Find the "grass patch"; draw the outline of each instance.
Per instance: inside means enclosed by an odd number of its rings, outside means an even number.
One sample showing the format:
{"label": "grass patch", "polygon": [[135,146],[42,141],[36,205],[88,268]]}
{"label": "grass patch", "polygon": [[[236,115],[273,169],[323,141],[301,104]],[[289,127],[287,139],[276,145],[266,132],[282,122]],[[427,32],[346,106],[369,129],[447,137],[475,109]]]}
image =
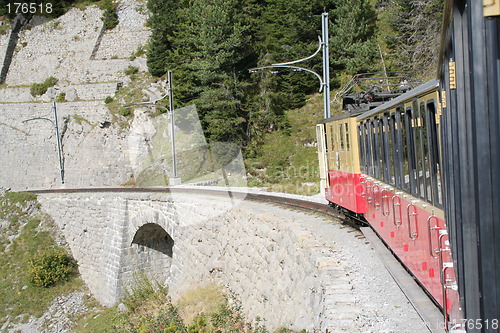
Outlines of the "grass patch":
{"label": "grass patch", "polygon": [[136,51],[131,55],[129,59],[132,61],[139,57],[141,57],[145,55],[147,51],[144,45],[139,45]]}
{"label": "grass patch", "polygon": [[17,204],[21,206],[22,207],[27,207],[30,203],[34,202],[38,199],[37,198],[36,194],[34,194],[26,192],[13,192],[9,191],[5,193],[5,197],[11,205],[15,205]]}
{"label": "grass patch", "polygon": [[51,76],[50,76],[42,83],[35,83],[31,86],[30,91],[30,92],[33,97],[40,96],[46,93],[48,89],[48,88],[52,87],[56,85],[58,81],[55,77]]}
{"label": "grass patch", "polygon": [[4,196],[0,196],[0,219],[10,221],[10,227],[1,231],[2,236],[6,234],[18,236],[9,243],[9,248],[3,247],[0,252],[0,328],[9,319],[11,323],[19,322],[32,316],[39,317],[44,313],[55,297],[80,289],[83,285],[82,280],[72,277],[68,281],[57,283],[49,288],[40,288],[30,283],[30,261],[38,252],[57,248],[50,231],[40,226],[50,226],[51,222],[48,217],[36,212],[37,203],[34,195],[27,193],[6,192]]}
{"label": "grass patch", "polygon": [[77,114],[75,114],[71,116],[76,123],[80,125],[85,122],[93,127],[94,127],[97,125],[92,123],[87,119],[85,118],[84,117]]}
{"label": "grass patch", "polygon": [[245,159],[246,169],[249,174],[248,185],[253,186],[266,187],[271,191],[275,191],[307,195],[314,195],[319,193],[319,169],[317,163],[317,153],[315,133],[316,122],[323,117],[323,100],[321,95],[317,94],[312,96],[306,105],[299,109],[287,111],[286,116],[290,127],[272,132],[264,135],[261,142],[257,145],[255,157]]}
{"label": "grass patch", "polygon": [[58,103],[62,103],[67,102],[66,98],[66,94],[65,92],[62,92],[57,96],[56,101]]}
{"label": "grass patch", "polygon": [[[216,285],[207,285],[196,288],[188,292],[175,303],[169,298],[167,289],[149,280],[145,276],[137,275],[134,284],[122,302],[128,306],[127,310],[120,312],[117,307],[102,309],[97,312],[82,317],[73,331],[74,333],[108,332],[154,332],[201,333],[218,332],[222,333],[231,332],[262,333],[269,332],[261,323],[252,324],[245,319],[241,311],[240,303],[233,297],[224,292],[222,288]],[[281,328],[274,332],[296,332],[285,328]]]}
{"label": "grass patch", "polygon": [[124,70],[124,73],[127,75],[133,75],[138,73],[139,72],[139,68],[138,67],[129,65],[127,69]]}

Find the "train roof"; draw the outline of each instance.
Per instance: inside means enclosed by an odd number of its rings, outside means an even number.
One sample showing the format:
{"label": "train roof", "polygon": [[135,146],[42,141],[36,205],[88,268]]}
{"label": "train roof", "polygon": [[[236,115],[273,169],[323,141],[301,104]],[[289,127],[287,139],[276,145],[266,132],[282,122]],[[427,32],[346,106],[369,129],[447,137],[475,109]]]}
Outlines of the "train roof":
{"label": "train roof", "polygon": [[352,113],[346,111],[345,113],[335,116],[327,118],[324,118],[318,121],[319,125],[321,123],[325,123],[333,121],[347,118],[356,117],[361,114],[362,114],[362,112]]}
{"label": "train roof", "polygon": [[434,89],[439,86],[439,82],[437,79],[433,79],[409,91],[369,111],[363,113],[357,116],[357,121],[362,120],[370,117],[376,114],[389,108],[392,108],[411,98],[424,94]]}
{"label": "train roof", "polygon": [[364,112],[348,112],[332,117],[322,119],[317,123],[325,123],[337,120],[354,117],[358,120],[362,120],[370,117],[376,114],[389,108],[392,108],[397,105],[400,104],[408,99],[424,94],[434,89],[439,86],[439,82],[437,79],[433,79],[411,90],[371,110]]}

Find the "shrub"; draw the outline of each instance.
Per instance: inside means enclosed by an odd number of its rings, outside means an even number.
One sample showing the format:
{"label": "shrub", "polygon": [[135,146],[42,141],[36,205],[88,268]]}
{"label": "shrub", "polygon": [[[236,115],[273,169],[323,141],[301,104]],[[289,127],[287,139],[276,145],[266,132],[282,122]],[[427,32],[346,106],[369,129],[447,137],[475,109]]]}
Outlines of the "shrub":
{"label": "shrub", "polygon": [[101,18],[104,24],[104,28],[108,30],[110,30],[117,26],[119,22],[119,19],[117,14],[115,10],[116,6],[116,4],[111,0],[106,0],[100,4],[100,9],[104,11],[103,15]]}
{"label": "shrub", "polygon": [[126,75],[130,75],[137,74],[139,72],[139,68],[134,66],[129,66],[128,68],[124,70],[124,72]]}
{"label": "shrub", "polygon": [[119,114],[125,117],[131,116],[132,112],[129,108],[122,108],[121,110],[120,108]]}
{"label": "shrub", "polygon": [[104,101],[105,104],[108,104],[114,101],[112,97],[111,96],[107,96]]}
{"label": "shrub", "polygon": [[103,15],[102,18],[102,19],[104,23],[104,27],[106,30],[110,30],[114,28],[118,25],[119,21],[117,13],[113,10],[106,10]]}
{"label": "shrub", "polygon": [[57,96],[56,101],[56,102],[60,103],[67,102],[66,97],[66,93],[64,92],[62,92]]}
{"label": "shrub", "polygon": [[52,76],[48,78],[42,83],[35,83],[31,86],[30,91],[30,92],[33,97],[38,96],[40,96],[46,93],[47,89],[56,85],[58,81],[55,77]]}
{"label": "shrub", "polygon": [[70,277],[76,273],[76,266],[72,258],[61,248],[52,248],[38,253],[30,260],[29,275],[30,281],[33,285],[46,288],[55,284],[61,281],[67,281]]}

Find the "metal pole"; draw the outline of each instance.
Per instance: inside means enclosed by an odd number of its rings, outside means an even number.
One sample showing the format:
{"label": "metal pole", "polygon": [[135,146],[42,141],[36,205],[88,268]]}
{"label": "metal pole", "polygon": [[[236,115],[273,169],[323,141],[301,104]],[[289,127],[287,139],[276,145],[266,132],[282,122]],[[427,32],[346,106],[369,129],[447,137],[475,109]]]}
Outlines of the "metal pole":
{"label": "metal pole", "polygon": [[177,165],[176,161],[175,140],[175,135],[174,112],[173,94],[172,81],[172,70],[168,70],[167,75],[168,73],[168,85],[169,105],[171,121],[171,139],[172,155],[173,173],[173,177],[177,179]]}
{"label": "metal pole", "polygon": [[329,43],[328,20],[328,13],[322,13],[322,23],[323,57],[323,70],[324,92],[323,90],[324,98],[324,117],[329,119],[330,115],[330,85],[329,62]]}
{"label": "metal pole", "polygon": [[56,102],[54,101],[53,100],[52,105],[54,117],[54,123],[56,136],[58,153],[59,162],[60,172],[61,183],[64,184],[64,173],[63,160],[61,142],[59,132],[57,114]]}

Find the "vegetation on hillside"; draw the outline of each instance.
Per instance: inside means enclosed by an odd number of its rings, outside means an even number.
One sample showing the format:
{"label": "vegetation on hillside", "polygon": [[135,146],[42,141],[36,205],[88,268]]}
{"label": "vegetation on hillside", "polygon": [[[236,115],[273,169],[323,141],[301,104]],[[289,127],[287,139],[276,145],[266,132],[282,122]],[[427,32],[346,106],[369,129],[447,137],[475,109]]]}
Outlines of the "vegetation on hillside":
{"label": "vegetation on hillside", "polygon": [[75,278],[76,270],[73,261],[64,249],[58,247],[52,237],[52,228],[50,218],[40,213],[35,195],[25,193],[7,192],[0,195],[0,328],[8,321],[12,324],[28,320],[30,316],[40,317],[56,297],[63,294],[67,294],[82,287],[82,281]]}
{"label": "vegetation on hillside", "polygon": [[51,76],[50,76],[42,83],[34,83],[30,88],[30,92],[33,97],[40,96],[46,93],[48,89],[49,88],[55,86],[58,82],[58,81],[55,77]]}
{"label": "vegetation on hillside", "polygon": [[[334,73],[346,70],[354,73],[372,67],[373,52],[372,47],[375,29],[374,12],[365,0],[350,0],[336,6],[334,0],[292,1],[274,0],[261,1],[249,0],[208,0],[175,2],[164,0],[156,1],[150,0],[147,5],[152,14],[149,24],[153,31],[148,52],[148,66],[152,75],[161,76],[169,69],[173,70],[175,83],[175,98],[179,106],[196,103],[209,142],[226,141],[245,146],[253,140],[260,140],[263,133],[288,127],[284,111],[304,106],[306,96],[318,90],[318,80],[309,74],[283,70],[278,76],[264,70],[251,75],[249,68],[298,59],[309,55],[317,49],[318,41],[317,36],[321,34],[321,14],[324,10],[329,11],[333,29],[338,30],[336,45],[351,45],[351,50],[344,52],[332,51],[331,55]],[[321,58],[317,56],[305,65],[321,73]],[[350,60],[348,65],[336,61],[337,55]],[[344,13],[349,13],[350,18],[343,20]],[[362,60],[366,53],[371,54],[368,59]],[[348,9],[360,7],[355,12]]]}
{"label": "vegetation on hillside", "polygon": [[[119,311],[118,306],[99,310],[93,313],[89,313],[81,318],[73,331],[77,333],[89,333],[93,332],[112,333],[144,332],[161,333],[249,333],[264,333],[268,332],[263,322],[257,320],[253,323],[247,321],[241,311],[241,306],[235,298],[222,290],[218,285],[209,285],[201,286],[189,291],[181,298],[175,302],[170,299],[167,288],[148,280],[145,276],[137,275],[134,283],[125,297]],[[275,333],[292,333],[297,332],[284,328],[279,328]]]}
{"label": "vegetation on hillside", "polygon": [[389,65],[392,70],[404,70],[413,72],[418,77],[424,79],[429,79],[435,75],[440,41],[440,32],[442,21],[442,17],[444,2],[443,0],[377,0],[376,7],[379,13],[379,39],[386,47],[387,53],[386,57]]}
{"label": "vegetation on hillside", "polygon": [[51,18],[56,18],[61,16],[74,6],[81,8],[94,4],[98,4],[100,9],[103,10],[102,20],[105,29],[110,30],[114,28],[119,23],[118,16],[116,12],[116,7],[119,5],[113,0],[14,0],[0,0],[0,15],[12,19],[18,14],[19,14],[27,18],[30,18],[35,15]]}
{"label": "vegetation on hillside", "polygon": [[[278,74],[262,70],[251,75],[249,68],[300,59],[313,53],[317,46],[317,36],[321,34],[321,12],[329,12],[330,38],[331,87],[335,89],[347,81],[350,75],[365,72],[374,72],[382,70],[381,54],[386,60],[387,70],[410,70],[419,71],[416,76],[422,77],[436,58],[442,0],[398,0],[394,1],[380,0],[314,0],[306,2],[298,0],[210,0],[188,1],[149,0],[147,6],[151,13],[149,24],[153,32],[147,51],[149,71],[155,76],[163,76],[169,69],[173,70],[175,85],[175,99],[177,107],[196,103],[208,142],[227,141],[235,143],[242,147],[250,171],[255,177],[252,182],[262,185],[279,182],[275,174],[286,174],[287,169],[298,167],[291,162],[300,158],[311,158],[308,163],[315,163],[314,147],[302,147],[297,144],[297,134],[291,120],[318,87],[317,79],[308,73],[279,70]],[[302,65],[321,73],[321,60],[319,56]],[[316,117],[305,122],[304,126],[313,126],[323,113],[301,114],[305,117]],[[273,171],[259,180],[258,170]],[[273,160],[268,165],[264,160]]]}

